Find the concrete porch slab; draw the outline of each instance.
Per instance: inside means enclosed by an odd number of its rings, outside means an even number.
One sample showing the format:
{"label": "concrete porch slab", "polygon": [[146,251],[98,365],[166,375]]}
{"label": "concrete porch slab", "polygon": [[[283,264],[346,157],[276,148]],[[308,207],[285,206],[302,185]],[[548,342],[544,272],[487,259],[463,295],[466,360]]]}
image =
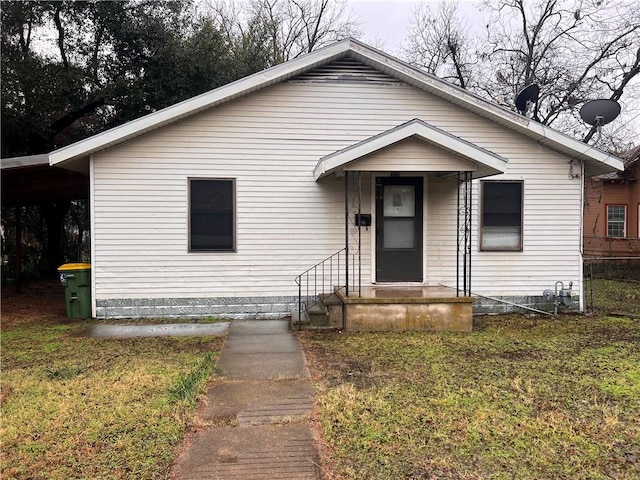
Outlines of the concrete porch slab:
{"label": "concrete porch slab", "polygon": [[337,292],[343,303],[344,330],[352,332],[361,331],[406,331],[410,330],[429,331],[448,331],[471,332],[473,321],[473,298],[466,296],[456,296],[456,290],[444,286],[371,286],[363,287],[360,295],[351,293],[347,298],[343,291]]}

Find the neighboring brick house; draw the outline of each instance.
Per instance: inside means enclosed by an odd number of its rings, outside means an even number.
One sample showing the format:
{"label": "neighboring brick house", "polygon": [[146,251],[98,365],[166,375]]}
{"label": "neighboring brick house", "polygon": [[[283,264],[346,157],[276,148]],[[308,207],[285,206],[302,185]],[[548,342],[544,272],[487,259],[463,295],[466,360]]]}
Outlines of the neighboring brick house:
{"label": "neighboring brick house", "polygon": [[584,257],[598,257],[602,256],[613,257],[640,256],[640,145],[627,152],[623,157],[625,169],[621,172],[604,174],[587,179],[585,186],[584,245]]}

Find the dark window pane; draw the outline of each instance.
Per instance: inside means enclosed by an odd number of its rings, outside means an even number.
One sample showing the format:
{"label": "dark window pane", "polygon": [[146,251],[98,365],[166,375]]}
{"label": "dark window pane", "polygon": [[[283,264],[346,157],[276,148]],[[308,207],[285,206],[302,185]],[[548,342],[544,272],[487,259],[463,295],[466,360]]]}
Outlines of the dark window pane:
{"label": "dark window pane", "polygon": [[482,182],[482,243],[481,248],[488,250],[521,250],[522,240],[522,182]]}
{"label": "dark window pane", "polygon": [[484,182],[483,209],[483,226],[520,226],[522,207],[521,203],[522,193],[522,183],[492,182]]}
{"label": "dark window pane", "polygon": [[190,250],[233,250],[235,237],[234,226],[234,180],[199,180],[191,179],[190,184]]}

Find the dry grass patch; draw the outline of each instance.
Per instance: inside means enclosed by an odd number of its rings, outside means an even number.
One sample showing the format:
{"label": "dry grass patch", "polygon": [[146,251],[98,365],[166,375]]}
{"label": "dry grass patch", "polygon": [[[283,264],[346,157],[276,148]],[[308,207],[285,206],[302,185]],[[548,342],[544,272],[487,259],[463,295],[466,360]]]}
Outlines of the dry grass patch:
{"label": "dry grass patch", "polygon": [[117,339],[96,339],[73,337],[73,333],[86,326],[87,322],[68,322],[64,324],[36,324],[18,323],[2,329],[2,426],[0,431],[3,453],[1,461],[2,478],[57,479],[80,478],[104,479],[125,478],[167,478],[176,448],[188,428],[196,407],[195,402],[213,373],[217,353],[222,345],[222,339],[209,337],[189,337]]}
{"label": "dry grass patch", "polygon": [[336,479],[387,479],[391,478],[432,479],[631,479],[640,478],[640,321],[621,318],[592,318],[564,316],[555,319],[520,316],[501,316],[478,318],[472,334],[438,333],[302,334],[302,340],[316,381],[319,420],[327,448],[324,468]]}

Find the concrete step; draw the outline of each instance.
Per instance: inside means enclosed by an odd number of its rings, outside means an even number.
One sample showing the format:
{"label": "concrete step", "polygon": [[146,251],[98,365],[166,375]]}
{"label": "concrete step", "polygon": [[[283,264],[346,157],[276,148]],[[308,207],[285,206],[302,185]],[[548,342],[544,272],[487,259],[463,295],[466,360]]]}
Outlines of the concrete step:
{"label": "concrete step", "polygon": [[330,325],[329,318],[329,314],[326,309],[322,309],[320,314],[320,309],[315,309],[315,311],[319,313],[313,313],[310,311],[306,311],[302,312],[301,320],[297,309],[291,313],[291,325],[292,329],[311,329],[334,328],[334,327]]}
{"label": "concrete step", "polygon": [[317,303],[315,304],[311,304],[313,305],[307,307],[307,312],[310,316],[317,315],[325,315],[327,312],[327,310],[323,303]]}
{"label": "concrete step", "polygon": [[306,311],[302,311],[302,318],[299,320],[299,314],[296,309],[292,314],[291,326],[295,329],[338,329],[342,328],[342,311],[343,301],[336,292],[332,293],[319,294],[320,302],[318,303],[309,305]]}
{"label": "concrete step", "polygon": [[322,303],[325,307],[328,307],[336,305],[342,305],[343,303],[339,296],[335,293],[330,293],[328,294],[323,294],[320,296]]}
{"label": "concrete step", "polygon": [[307,312],[303,311],[301,317],[298,309],[291,311],[291,326],[297,328],[303,326],[310,325],[310,319]]}
{"label": "concrete step", "polygon": [[323,303],[317,303],[308,307],[306,312],[308,316],[310,323],[311,327],[320,327],[329,326],[329,315],[328,311],[326,307]]}

